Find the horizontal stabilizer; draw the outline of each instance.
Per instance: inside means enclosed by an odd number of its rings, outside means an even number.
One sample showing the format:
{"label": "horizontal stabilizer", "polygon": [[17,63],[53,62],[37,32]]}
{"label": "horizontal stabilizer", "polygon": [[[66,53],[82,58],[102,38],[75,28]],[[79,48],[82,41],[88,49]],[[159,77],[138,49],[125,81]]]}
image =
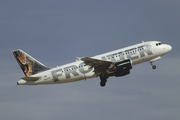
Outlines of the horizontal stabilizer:
{"label": "horizontal stabilizer", "polygon": [[20,78],[26,81],[38,81],[36,80],[40,79],[40,77],[22,77],[24,78]]}

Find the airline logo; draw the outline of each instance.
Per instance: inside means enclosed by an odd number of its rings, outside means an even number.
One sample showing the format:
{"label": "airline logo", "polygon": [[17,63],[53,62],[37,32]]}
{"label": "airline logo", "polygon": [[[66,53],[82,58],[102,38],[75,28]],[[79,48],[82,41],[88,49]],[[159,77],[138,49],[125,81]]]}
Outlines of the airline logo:
{"label": "airline logo", "polygon": [[[114,62],[117,61],[128,59],[134,60],[140,58],[145,57],[147,53],[148,57],[149,55],[153,55],[151,48],[152,50],[152,48],[150,44],[145,44],[147,45],[139,46],[140,47],[130,49],[125,51],[121,51],[117,53],[111,54],[101,57],[103,61],[104,60],[109,60]],[[140,54],[137,54],[138,53]]]}
{"label": "airline logo", "polygon": [[[150,56],[148,55],[153,55],[152,50],[150,49],[152,49],[151,45],[147,44],[146,45],[140,46],[136,48],[130,49],[125,51],[121,51],[117,53],[111,54],[101,57],[101,59],[107,61],[109,60],[113,62],[118,61],[124,60],[126,59],[130,59],[132,60],[144,57],[147,55]],[[58,80],[58,77],[63,76],[63,70],[65,73],[66,79],[72,78],[71,77],[70,73],[71,74],[74,76],[78,76],[82,74],[85,74],[92,71],[92,67],[91,69],[89,65],[87,70],[84,69],[84,64],[85,66],[84,62],[83,62],[78,65],[74,65],[63,68],[57,69],[59,70],[52,71],[52,75],[55,82],[59,81]],[[123,64],[125,64],[124,62]],[[137,54],[138,53],[140,54]]]}

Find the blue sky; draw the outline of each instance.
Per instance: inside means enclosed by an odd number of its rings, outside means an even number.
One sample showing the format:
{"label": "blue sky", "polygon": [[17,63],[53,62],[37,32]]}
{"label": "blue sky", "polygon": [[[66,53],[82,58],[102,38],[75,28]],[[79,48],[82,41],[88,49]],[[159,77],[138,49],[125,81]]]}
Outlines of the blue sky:
{"label": "blue sky", "polygon": [[[76,119],[81,120],[90,120],[94,119],[115,120],[119,119],[126,120],[136,120],[143,119],[150,120],[154,119],[159,120],[175,120],[180,119],[180,102],[179,88],[180,84],[179,80],[180,76],[179,72],[180,64],[179,66],[180,24],[180,1],[174,0],[135,0],[122,1],[114,0],[93,0],[89,1],[77,0],[60,0],[33,0],[29,1],[17,0],[0,0],[0,38],[1,42],[0,47],[0,66],[1,70],[0,93],[0,119],[12,119],[16,120],[23,119],[29,120],[36,119],[50,120],[48,119],[60,120],[58,119],[72,120]],[[149,63],[144,63],[133,67],[130,75],[123,77],[111,77],[108,81],[106,87],[102,88],[99,84],[100,80],[96,78],[78,82],[58,85],[34,86],[17,86],[16,83],[24,75],[14,58],[11,52],[16,49],[21,49],[23,50],[47,66],[54,67],[75,61],[76,57],[89,57],[138,43],[143,41],[157,40],[171,45],[173,50],[156,63],[157,69],[153,71]]]}

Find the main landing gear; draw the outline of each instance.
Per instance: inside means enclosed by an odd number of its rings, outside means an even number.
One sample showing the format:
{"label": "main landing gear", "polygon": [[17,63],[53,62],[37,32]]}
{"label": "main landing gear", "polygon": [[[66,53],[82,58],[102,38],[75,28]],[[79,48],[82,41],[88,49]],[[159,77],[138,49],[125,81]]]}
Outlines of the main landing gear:
{"label": "main landing gear", "polygon": [[154,66],[152,61],[148,63],[150,63],[150,65],[151,63],[152,69],[156,69],[156,65],[155,64]]}
{"label": "main landing gear", "polygon": [[103,88],[105,86],[107,81],[109,77],[110,76],[106,73],[100,75],[100,81],[101,79],[100,84]]}

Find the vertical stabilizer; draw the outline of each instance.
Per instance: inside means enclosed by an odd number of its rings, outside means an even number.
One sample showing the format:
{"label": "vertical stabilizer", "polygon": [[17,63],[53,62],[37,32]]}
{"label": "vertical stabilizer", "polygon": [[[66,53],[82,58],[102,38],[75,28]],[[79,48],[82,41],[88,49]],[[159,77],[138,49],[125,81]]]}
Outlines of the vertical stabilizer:
{"label": "vertical stabilizer", "polygon": [[32,57],[23,51],[19,49],[20,50],[17,50],[12,52],[18,63],[26,76],[30,76],[36,74],[40,72],[45,71],[49,69],[51,69],[47,67]]}

